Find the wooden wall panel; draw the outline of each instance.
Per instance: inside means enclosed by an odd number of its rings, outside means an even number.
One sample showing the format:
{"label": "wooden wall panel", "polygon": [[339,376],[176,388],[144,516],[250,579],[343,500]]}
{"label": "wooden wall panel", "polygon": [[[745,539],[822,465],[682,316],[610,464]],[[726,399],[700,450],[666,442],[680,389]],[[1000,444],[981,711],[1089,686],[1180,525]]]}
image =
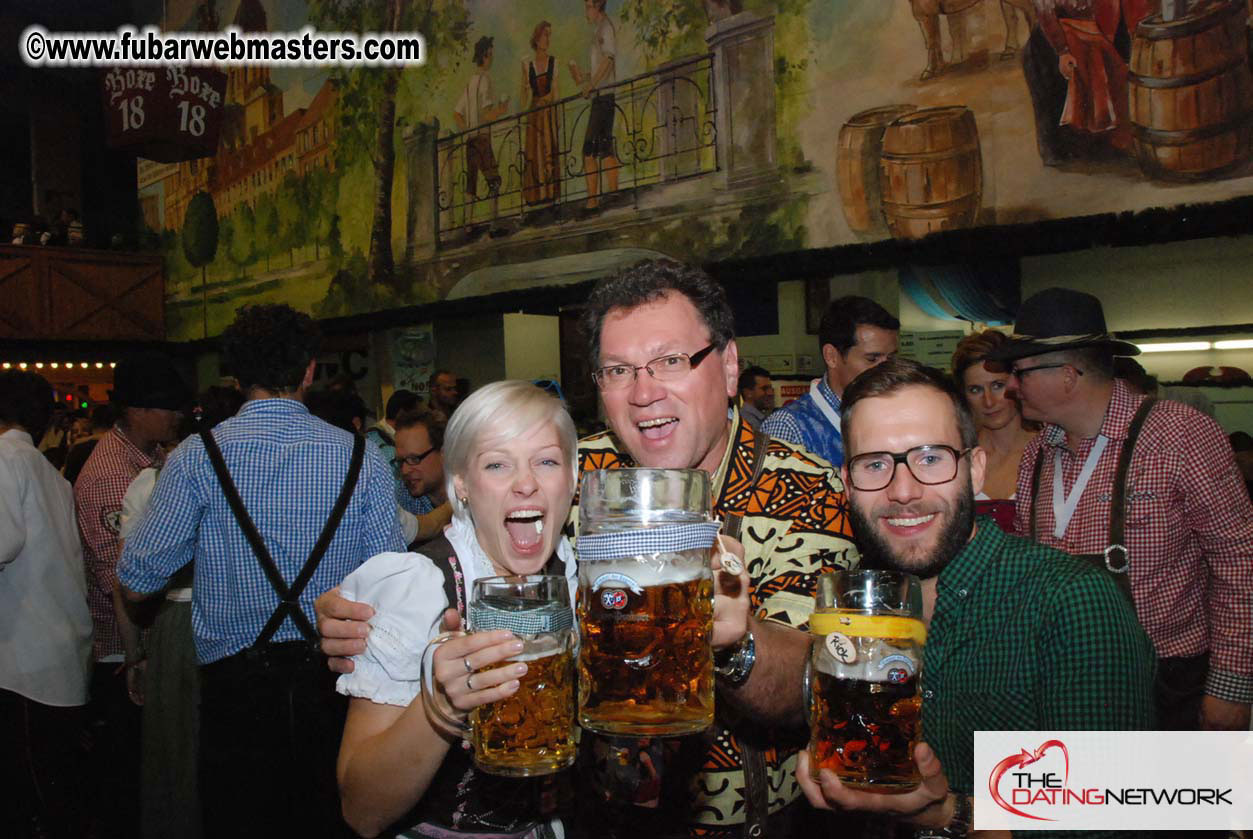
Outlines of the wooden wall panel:
{"label": "wooden wall panel", "polygon": [[160,256],[60,248],[0,246],[0,337],[42,339],[111,340],[164,340],[164,275]]}

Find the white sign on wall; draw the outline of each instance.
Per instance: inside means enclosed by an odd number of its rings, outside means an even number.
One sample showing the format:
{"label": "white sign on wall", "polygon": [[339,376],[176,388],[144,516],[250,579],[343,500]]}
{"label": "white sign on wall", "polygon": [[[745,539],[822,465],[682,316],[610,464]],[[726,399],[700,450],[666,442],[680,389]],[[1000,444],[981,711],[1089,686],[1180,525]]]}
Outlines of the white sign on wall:
{"label": "white sign on wall", "polygon": [[425,397],[429,379],[435,368],[435,341],[433,324],[428,323],[395,331],[392,337],[391,357],[392,361],[392,380],[395,389],[405,389],[413,391]]}

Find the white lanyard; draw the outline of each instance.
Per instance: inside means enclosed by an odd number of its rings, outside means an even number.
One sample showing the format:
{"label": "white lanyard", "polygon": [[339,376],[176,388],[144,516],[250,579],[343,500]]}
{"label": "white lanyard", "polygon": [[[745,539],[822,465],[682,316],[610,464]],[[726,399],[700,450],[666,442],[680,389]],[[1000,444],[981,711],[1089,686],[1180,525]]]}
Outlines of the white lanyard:
{"label": "white lanyard", "polygon": [[841,426],[839,415],[834,410],[821,392],[820,387],[821,378],[816,378],[811,381],[809,393],[814,402],[834,429],[838,432]]}
{"label": "white lanyard", "polygon": [[1060,449],[1055,450],[1054,457],[1053,492],[1053,509],[1055,520],[1054,537],[1061,540],[1077,508],[1082,494],[1093,474],[1100,458],[1108,444],[1109,438],[1099,434],[1090,452],[1079,475],[1068,496],[1064,496],[1062,453]]}

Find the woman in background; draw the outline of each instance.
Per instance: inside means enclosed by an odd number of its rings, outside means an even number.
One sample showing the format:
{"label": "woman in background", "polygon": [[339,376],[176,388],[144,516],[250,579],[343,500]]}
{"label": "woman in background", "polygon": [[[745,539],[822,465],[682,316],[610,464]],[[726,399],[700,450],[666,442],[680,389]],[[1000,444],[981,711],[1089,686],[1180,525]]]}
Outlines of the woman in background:
{"label": "woman in background", "polygon": [[1004,333],[989,329],[966,337],[958,343],[952,359],[953,375],[971,410],[977,427],[979,444],[987,453],[988,461],[983,491],[977,497],[977,513],[993,516],[1002,530],[1012,533],[1018,468],[1024,449],[1034,436],[1039,426],[1023,419],[1017,401],[1007,396],[1009,373],[994,373],[986,370],[982,362],[988,353],[1010,339]]}

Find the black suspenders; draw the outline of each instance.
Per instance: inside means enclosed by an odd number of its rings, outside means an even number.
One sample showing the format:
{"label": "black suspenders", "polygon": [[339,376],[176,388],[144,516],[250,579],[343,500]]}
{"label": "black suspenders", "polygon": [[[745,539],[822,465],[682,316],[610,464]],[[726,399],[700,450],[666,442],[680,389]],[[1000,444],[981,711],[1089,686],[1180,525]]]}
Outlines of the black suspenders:
{"label": "black suspenders", "polygon": [[265,544],[263,538],[248,513],[227,468],[220,450],[208,429],[199,432],[215,472],[234,517],[249,543],[271,586],[280,598],[280,602],[252,646],[259,647],[268,643],[289,615],[307,641],[316,645],[320,637],[300,606],[299,599],[316,570],[342,519],[358,479],[364,455],[364,436],[355,435],[349,469],[332,511],[303,567],[289,589]]}
{"label": "black suspenders", "polygon": [[[1120,451],[1112,487],[1108,545],[1101,554],[1079,555],[1108,571],[1127,597],[1131,598],[1129,575],[1129,557],[1124,538],[1125,529],[1127,480],[1131,461],[1139,435],[1156,401],[1156,397],[1147,397],[1140,404],[1129,426],[1127,436]],[[1032,541],[1037,541],[1037,512],[1041,473],[1046,451],[1041,445],[1033,468],[1031,506],[1029,512],[1029,536]]]}

